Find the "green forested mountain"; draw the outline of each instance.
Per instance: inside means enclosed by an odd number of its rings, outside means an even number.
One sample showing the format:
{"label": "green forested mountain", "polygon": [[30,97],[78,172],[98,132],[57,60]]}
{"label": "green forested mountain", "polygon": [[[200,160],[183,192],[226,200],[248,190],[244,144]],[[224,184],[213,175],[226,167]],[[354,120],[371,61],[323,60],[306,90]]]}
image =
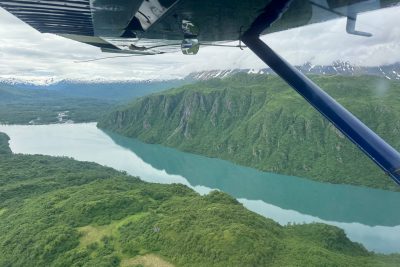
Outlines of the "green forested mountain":
{"label": "green forested mountain", "polygon": [[[225,159],[244,165],[267,171],[305,177],[326,182],[359,185],[399,191],[398,186],[325,119],[291,89],[278,77],[271,75],[257,75],[239,74],[230,78],[219,80],[209,80],[141,98],[105,117],[99,122],[98,126],[150,143],[158,143],[187,151]],[[340,76],[313,76],[312,79],[396,148],[400,150],[400,83],[371,76],[344,77]]]}
{"label": "green forested mountain", "polygon": [[[283,227],[272,221],[249,211],[227,194],[215,191],[203,197],[183,185],[171,185],[151,184],[117,171],[92,163],[80,162],[67,158],[62,158],[5,153],[0,155],[0,266],[189,266],[399,266],[400,254],[384,255],[368,252],[359,244],[351,242],[340,228],[322,224],[292,225]],[[7,147],[8,138],[1,134],[0,147]]]}
{"label": "green forested mountain", "polygon": [[36,98],[45,99],[49,99],[54,98],[59,96],[58,92],[54,92],[47,90],[39,90],[41,89],[36,90],[32,90],[20,88],[18,86],[2,83],[0,83],[0,98],[2,102],[9,101],[16,101],[21,99],[26,100],[30,100]]}

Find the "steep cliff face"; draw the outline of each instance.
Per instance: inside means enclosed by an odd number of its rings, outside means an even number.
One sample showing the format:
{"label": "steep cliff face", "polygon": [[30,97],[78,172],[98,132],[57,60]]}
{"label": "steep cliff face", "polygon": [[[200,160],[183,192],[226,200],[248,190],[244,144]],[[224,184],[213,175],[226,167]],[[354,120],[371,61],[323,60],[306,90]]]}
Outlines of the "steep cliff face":
{"label": "steep cliff face", "polygon": [[[334,183],[344,183],[388,189],[396,189],[395,184],[337,130],[276,76],[239,74],[226,79],[202,82],[142,98],[110,114],[98,123],[99,127],[109,129],[130,137],[134,137],[149,143],[156,143],[178,148],[182,150],[230,160],[239,164],[253,167],[261,170],[299,176]],[[359,117],[370,127],[377,132],[396,148],[400,148],[400,84],[370,76],[349,77],[333,76],[328,77],[314,76],[314,80]]]}

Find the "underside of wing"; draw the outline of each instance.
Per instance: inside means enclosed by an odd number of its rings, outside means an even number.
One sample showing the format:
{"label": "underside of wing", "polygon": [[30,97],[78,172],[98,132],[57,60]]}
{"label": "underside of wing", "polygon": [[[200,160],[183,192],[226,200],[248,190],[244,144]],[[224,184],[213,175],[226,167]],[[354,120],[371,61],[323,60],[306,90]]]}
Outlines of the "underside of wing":
{"label": "underside of wing", "polygon": [[[215,42],[239,40],[242,33],[249,28],[254,19],[263,11],[270,1],[266,0],[222,0],[218,1],[212,0],[100,0],[0,0],[0,6],[42,33],[51,33],[101,48],[105,52],[151,55],[179,51],[189,54],[195,54],[199,44],[211,44]],[[367,33],[355,30],[357,13],[398,5],[399,0],[297,0],[293,0],[288,9],[281,17],[262,34],[270,33],[321,22],[341,17],[348,18],[347,33],[368,36]]]}

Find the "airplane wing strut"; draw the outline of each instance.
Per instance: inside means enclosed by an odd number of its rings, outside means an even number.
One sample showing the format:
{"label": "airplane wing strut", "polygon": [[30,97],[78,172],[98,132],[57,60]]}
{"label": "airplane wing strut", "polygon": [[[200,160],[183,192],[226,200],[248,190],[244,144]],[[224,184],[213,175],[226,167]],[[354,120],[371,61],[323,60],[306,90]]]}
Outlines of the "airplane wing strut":
{"label": "airplane wing strut", "polygon": [[283,13],[287,10],[292,1],[290,0],[272,0],[264,10],[262,14],[257,17],[249,29],[242,35],[241,40],[262,60],[318,111],[349,139],[355,144],[396,182],[400,186],[400,153],[387,143],[380,137],[334,99],[298,70],[282,58],[268,46],[259,38],[261,33],[273,23],[281,17]]}

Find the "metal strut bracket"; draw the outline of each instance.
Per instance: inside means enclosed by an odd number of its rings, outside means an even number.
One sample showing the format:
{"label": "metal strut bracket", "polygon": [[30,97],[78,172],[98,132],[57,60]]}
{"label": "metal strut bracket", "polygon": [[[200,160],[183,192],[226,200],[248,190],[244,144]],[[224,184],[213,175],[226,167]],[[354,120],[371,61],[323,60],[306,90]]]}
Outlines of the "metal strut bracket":
{"label": "metal strut bracket", "polygon": [[371,33],[360,31],[355,30],[357,18],[357,14],[355,14],[351,17],[347,17],[346,30],[347,33],[349,34],[366,37],[371,37],[372,35]]}
{"label": "metal strut bracket", "polygon": [[400,154],[350,112],[341,105],[298,70],[283,59],[268,46],[259,38],[260,34],[282,15],[288,8],[292,1],[272,0],[264,10],[262,14],[258,16],[249,29],[242,35],[241,40],[262,60],[318,111],[324,116],[339,130],[356,145],[394,180],[400,186]]}

